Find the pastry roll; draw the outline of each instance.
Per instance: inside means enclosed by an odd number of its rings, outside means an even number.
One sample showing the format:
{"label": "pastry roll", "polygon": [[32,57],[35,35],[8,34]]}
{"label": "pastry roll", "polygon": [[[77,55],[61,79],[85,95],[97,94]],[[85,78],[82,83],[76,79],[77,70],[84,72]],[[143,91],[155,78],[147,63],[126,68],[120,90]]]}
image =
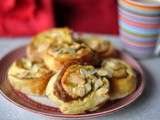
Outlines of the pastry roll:
{"label": "pastry roll", "polygon": [[79,40],[85,43],[87,45],[94,51],[102,58],[113,57],[117,57],[118,53],[117,55],[117,50],[115,49],[110,41],[106,41],[96,37],[89,37],[85,38],[82,38],[82,40]]}
{"label": "pastry roll", "polygon": [[52,44],[48,50],[47,51],[45,55],[44,53],[44,61],[47,67],[51,70],[56,72],[57,71],[61,69],[67,64],[71,63],[75,61],[82,62],[90,64],[97,64],[98,58],[97,60],[96,56],[90,48],[83,43],[79,43],[75,42],[71,41],[73,42],[63,42],[62,44],[56,43]]}
{"label": "pastry roll", "polygon": [[52,77],[47,86],[46,93],[46,94],[53,102],[57,104],[61,112],[65,114],[77,114],[84,113],[88,111],[95,111],[109,99],[109,93],[108,95],[109,89],[109,83],[107,78],[102,76],[99,76],[96,71],[96,70],[93,66],[87,65],[86,66],[82,65],[74,64],[58,72]]}
{"label": "pastry roll", "polygon": [[8,77],[10,82],[14,89],[15,89],[26,94],[31,95],[36,95],[41,96],[39,95],[44,95],[47,83],[50,78],[52,74],[52,72],[47,69],[43,63],[41,63],[33,62],[25,58],[23,58],[14,62],[9,69],[8,73]]}
{"label": "pastry roll", "polygon": [[56,42],[57,43],[63,43],[63,41],[66,41],[71,42],[72,40],[72,31],[67,28],[54,28],[56,29],[51,29],[47,31],[43,32],[39,34],[34,37],[33,38],[31,42],[27,47],[27,57],[31,59],[32,60],[37,61],[41,61],[43,56],[43,55],[50,45],[51,44]]}
{"label": "pastry roll", "polygon": [[110,81],[110,99],[113,100],[119,99],[129,95],[130,94],[136,89],[137,82],[136,75],[134,71],[128,64],[121,60],[117,59],[104,59],[102,63],[102,68],[97,72],[101,75],[107,76]]}

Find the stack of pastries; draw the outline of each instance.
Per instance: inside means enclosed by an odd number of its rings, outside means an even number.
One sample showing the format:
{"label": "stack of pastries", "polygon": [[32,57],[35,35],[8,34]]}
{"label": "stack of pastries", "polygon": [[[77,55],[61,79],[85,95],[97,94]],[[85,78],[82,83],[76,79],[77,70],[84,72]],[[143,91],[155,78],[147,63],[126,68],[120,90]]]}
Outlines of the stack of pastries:
{"label": "stack of pastries", "polygon": [[73,33],[70,29],[66,28],[55,28],[39,34],[34,37],[33,38],[30,44],[27,45],[26,53],[26,57],[19,59],[13,62],[8,71],[8,76],[10,83],[14,89],[27,95],[46,96],[55,103],[56,103],[61,112],[65,114],[80,114],[91,111],[95,111],[105,104],[109,103],[107,102],[123,98],[129,95],[136,89],[137,83],[136,73],[129,64],[119,58],[117,49],[108,41],[101,40],[100,38],[93,37],[85,38],[80,35],[76,38]]}

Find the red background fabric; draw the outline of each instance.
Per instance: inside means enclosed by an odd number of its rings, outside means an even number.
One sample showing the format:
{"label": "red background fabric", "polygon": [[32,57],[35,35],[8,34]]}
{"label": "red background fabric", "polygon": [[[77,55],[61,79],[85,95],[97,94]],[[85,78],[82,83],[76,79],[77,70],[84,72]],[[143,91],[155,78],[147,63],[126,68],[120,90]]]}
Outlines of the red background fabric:
{"label": "red background fabric", "polygon": [[111,34],[116,34],[118,33],[117,10],[117,1],[115,0],[57,0],[56,5],[57,3],[57,9],[58,21],[60,21],[59,25],[62,26],[66,25],[72,28],[77,31],[86,32],[104,33]]}
{"label": "red background fabric", "polygon": [[0,36],[21,36],[32,35],[52,27],[60,27],[67,26],[78,32],[90,32],[99,33],[116,34],[118,33],[117,12],[117,1],[115,0],[0,0]]}
{"label": "red background fabric", "polygon": [[0,35],[3,36],[16,36],[31,35],[39,32],[49,28],[55,26],[54,18],[53,14],[52,5],[53,5],[52,0],[0,0],[0,9],[1,7],[0,14]]}

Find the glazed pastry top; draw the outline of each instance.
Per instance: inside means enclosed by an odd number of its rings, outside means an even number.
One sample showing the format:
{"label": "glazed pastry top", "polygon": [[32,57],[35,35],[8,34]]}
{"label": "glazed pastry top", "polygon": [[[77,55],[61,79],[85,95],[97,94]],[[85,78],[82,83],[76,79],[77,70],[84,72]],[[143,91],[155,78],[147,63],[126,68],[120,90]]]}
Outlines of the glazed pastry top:
{"label": "glazed pastry top", "polygon": [[[90,92],[98,90],[98,89],[106,84],[108,84],[108,88],[105,89],[109,89],[109,85],[108,81],[106,77],[100,76],[97,74],[96,69],[92,66],[86,66],[78,65],[74,64],[76,65],[72,65],[68,68],[67,69],[63,75],[59,84],[55,84],[55,92],[57,96],[58,97],[63,101],[69,101],[75,99],[82,98],[89,94]],[[57,92],[56,93],[57,88],[60,88],[56,86],[58,85],[61,86],[65,92],[64,92],[63,96],[59,94],[62,94]]]}
{"label": "glazed pastry top", "polygon": [[31,44],[31,46],[35,49],[40,52],[47,49],[50,45],[52,43],[58,42],[59,43],[64,43],[62,42],[67,41],[71,42],[72,40],[72,31],[67,28],[59,28],[55,29],[51,29],[45,32],[43,32],[34,37],[33,38]]}
{"label": "glazed pastry top", "polygon": [[[86,43],[84,44],[88,45],[93,51],[100,53],[103,52],[105,52],[111,49],[111,47],[113,47],[110,41],[106,41],[96,37],[87,37],[85,38],[81,38],[83,39],[79,41]],[[79,39],[81,39],[80,37]]]}
{"label": "glazed pastry top", "polygon": [[23,78],[27,79],[36,78],[40,78],[41,76],[50,72],[45,66],[43,63],[34,62],[29,60],[30,59],[23,58],[21,59],[20,59],[14,62],[13,65],[12,70],[11,68],[10,74],[13,76],[17,76],[15,77],[20,78],[24,79]]}
{"label": "glazed pastry top", "polygon": [[125,62],[121,60],[115,59],[111,58],[113,59],[107,59],[103,61],[101,67],[102,65],[102,69],[101,69],[97,72],[99,72],[99,74],[107,75],[109,79],[110,78],[127,78],[128,75],[132,75],[135,76],[135,74],[131,67],[126,63]]}
{"label": "glazed pastry top", "polygon": [[54,57],[54,58],[61,59],[78,59],[87,54],[91,52],[90,48],[88,48],[85,44],[81,43],[82,44],[74,42],[67,42],[69,41],[65,42],[61,43],[63,44],[57,43],[52,44],[50,48],[48,50],[48,54]]}
{"label": "glazed pastry top", "polygon": [[107,101],[109,100],[109,93],[110,85],[108,80],[106,77],[98,75],[96,69],[92,66],[88,65],[72,64],[54,75],[49,82],[46,91],[46,95],[57,104],[60,109],[60,111],[64,113],[65,114],[75,114],[84,113],[87,111],[94,111],[100,107]]}

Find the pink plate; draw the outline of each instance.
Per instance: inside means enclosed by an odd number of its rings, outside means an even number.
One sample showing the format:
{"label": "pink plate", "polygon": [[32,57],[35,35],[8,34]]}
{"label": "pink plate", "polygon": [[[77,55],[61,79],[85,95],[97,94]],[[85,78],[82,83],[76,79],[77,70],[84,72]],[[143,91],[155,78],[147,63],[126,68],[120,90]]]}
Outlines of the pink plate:
{"label": "pink plate", "polygon": [[0,91],[3,96],[8,100],[14,104],[24,109],[29,111],[47,116],[53,117],[70,118],[90,118],[104,115],[108,115],[112,113],[125,107],[136,100],[142,93],[144,88],[144,75],[143,71],[141,67],[137,62],[136,60],[126,53],[124,52],[120,52],[121,56],[121,58],[127,62],[137,71],[138,81],[138,85],[136,90],[130,95],[122,99],[112,102],[108,103],[98,110],[97,111],[84,114],[74,115],[67,115],[62,113],[56,108],[55,107],[46,105],[33,100],[27,96],[12,89],[7,78],[7,72],[8,68],[13,61],[24,56],[25,56],[25,47],[21,47],[11,52],[1,59],[0,64]]}

